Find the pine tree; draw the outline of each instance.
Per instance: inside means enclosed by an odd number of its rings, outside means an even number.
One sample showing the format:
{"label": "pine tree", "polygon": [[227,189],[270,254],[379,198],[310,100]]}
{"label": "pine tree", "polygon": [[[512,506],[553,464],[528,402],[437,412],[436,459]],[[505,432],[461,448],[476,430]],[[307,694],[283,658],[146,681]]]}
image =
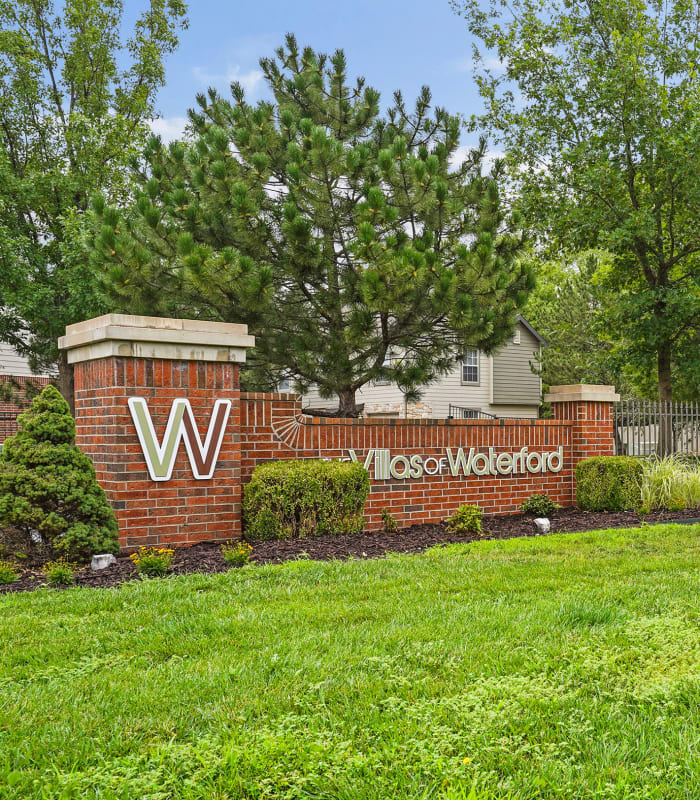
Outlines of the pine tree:
{"label": "pine tree", "polygon": [[190,112],[194,140],[165,146],[155,137],[146,148],[147,166],[134,207],[124,214],[95,198],[94,262],[106,269],[106,284],[116,303],[126,311],[247,322],[258,339],[246,376],[249,387],[267,388],[281,377],[292,377],[299,391],[315,384],[324,397],[338,396],[341,415],[355,415],[355,391],[369,382],[389,378],[409,392],[450,369],[463,347],[474,346],[489,351],[506,341],[533,281],[528,267],[516,258],[523,239],[499,194],[499,165],[490,176],[482,174],[485,141],[456,166],[461,122],[441,108],[432,108],[430,91],[424,87],[411,112],[398,91],[386,116],[379,113],[379,94],[360,79],[350,86],[342,50],[329,57],[307,48],[301,51],[290,34],[284,46],[260,64],[275,101],[249,105],[239,84],[232,84],[232,102],[211,91],[198,97],[198,109]]}
{"label": "pine tree", "polygon": [[37,532],[58,550],[69,556],[88,557],[95,553],[118,552],[116,519],[103,491],[99,485],[90,459],[75,446],[75,424],[66,401],[55,387],[50,385],[33,400],[31,408],[19,416],[20,431],[4,442],[0,459],[0,525],[10,525],[24,532],[30,542],[32,532]]}

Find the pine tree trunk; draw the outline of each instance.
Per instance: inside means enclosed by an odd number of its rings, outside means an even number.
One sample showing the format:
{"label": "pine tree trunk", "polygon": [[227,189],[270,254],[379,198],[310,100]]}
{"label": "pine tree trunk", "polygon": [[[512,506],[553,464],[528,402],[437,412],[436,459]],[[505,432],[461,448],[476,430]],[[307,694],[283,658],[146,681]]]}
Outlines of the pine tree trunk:
{"label": "pine tree trunk", "polygon": [[357,417],[358,413],[355,400],[355,389],[345,389],[339,392],[338,391],[339,403],[339,417]]}
{"label": "pine tree trunk", "polygon": [[74,379],[74,370],[73,365],[68,363],[66,351],[60,351],[58,361],[58,388],[64,398],[68,404],[72,415],[75,416]]}
{"label": "pine tree trunk", "polygon": [[669,342],[664,342],[658,350],[658,384],[660,417],[659,428],[659,439],[657,445],[657,453],[662,457],[672,454],[674,450],[672,419],[671,348]]}

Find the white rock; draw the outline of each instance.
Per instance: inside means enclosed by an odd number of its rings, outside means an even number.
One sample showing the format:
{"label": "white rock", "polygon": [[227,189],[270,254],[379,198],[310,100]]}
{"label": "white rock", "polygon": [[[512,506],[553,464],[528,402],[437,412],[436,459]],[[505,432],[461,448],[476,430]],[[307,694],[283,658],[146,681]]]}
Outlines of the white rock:
{"label": "white rock", "polygon": [[33,544],[42,544],[43,540],[42,536],[39,531],[35,529],[30,529],[30,539]]}
{"label": "white rock", "polygon": [[533,520],[539,534],[547,534],[550,530],[551,526],[550,522],[548,518],[537,518]]}
{"label": "white rock", "polygon": [[116,563],[116,557],[112,554],[101,554],[93,556],[91,563],[91,569],[94,571],[98,571],[107,568]]}

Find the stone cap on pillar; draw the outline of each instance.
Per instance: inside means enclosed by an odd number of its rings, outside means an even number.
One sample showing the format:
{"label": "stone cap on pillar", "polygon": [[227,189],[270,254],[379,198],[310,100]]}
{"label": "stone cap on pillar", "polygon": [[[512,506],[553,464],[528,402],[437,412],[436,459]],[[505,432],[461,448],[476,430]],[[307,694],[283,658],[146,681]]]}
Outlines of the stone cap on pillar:
{"label": "stone cap on pillar", "polygon": [[569,385],[550,386],[550,393],[545,395],[544,400],[549,403],[578,401],[589,402],[607,402],[612,403],[620,400],[620,395],[616,393],[614,386],[608,385],[575,384]]}
{"label": "stone cap on pillar", "polygon": [[247,349],[254,346],[255,338],[248,334],[247,325],[196,320],[164,318],[119,314],[108,314],[66,327],[66,335],[58,338],[59,349],[66,350],[69,364],[109,357],[129,357],[217,362],[245,362]]}

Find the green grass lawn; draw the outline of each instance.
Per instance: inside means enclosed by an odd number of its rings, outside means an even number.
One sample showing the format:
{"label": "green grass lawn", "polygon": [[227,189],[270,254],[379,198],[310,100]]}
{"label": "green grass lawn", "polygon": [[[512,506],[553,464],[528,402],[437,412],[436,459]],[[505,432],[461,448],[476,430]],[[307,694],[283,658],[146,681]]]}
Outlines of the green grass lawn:
{"label": "green grass lawn", "polygon": [[695,798],[700,798],[700,526],[651,526],[640,530],[600,532],[450,546],[419,555],[340,563],[296,562],[279,566],[247,567],[224,575],[187,577],[131,583],[117,590],[48,591],[0,597],[0,798],[343,798],[511,799],[516,798]]}

